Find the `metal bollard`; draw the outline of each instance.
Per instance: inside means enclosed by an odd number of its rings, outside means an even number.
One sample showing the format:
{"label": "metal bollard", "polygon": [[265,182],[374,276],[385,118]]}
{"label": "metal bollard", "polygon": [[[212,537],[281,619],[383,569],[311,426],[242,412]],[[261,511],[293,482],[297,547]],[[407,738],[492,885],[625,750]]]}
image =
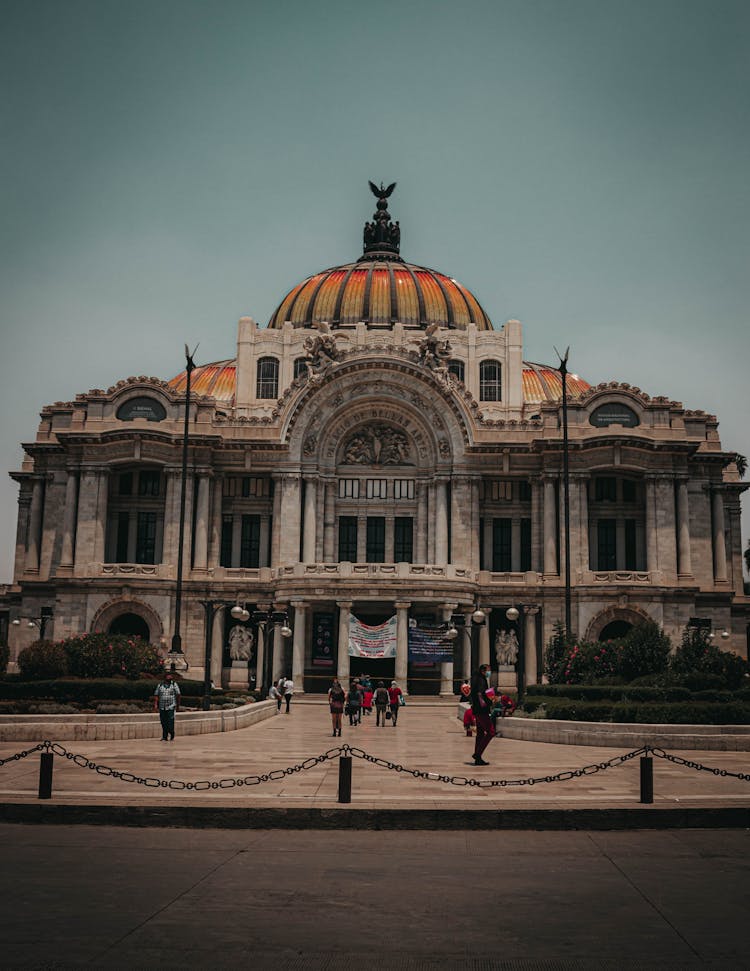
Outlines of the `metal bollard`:
{"label": "metal bollard", "polygon": [[38,795],[38,799],[50,799],[52,795],[53,759],[54,757],[52,752],[41,752]]}
{"label": "metal bollard", "polygon": [[352,764],[352,757],[341,755],[339,763],[339,780],[338,803],[351,803]]}
{"label": "metal bollard", "polygon": [[640,803],[649,804],[653,803],[653,758],[650,756],[642,756],[640,759]]}

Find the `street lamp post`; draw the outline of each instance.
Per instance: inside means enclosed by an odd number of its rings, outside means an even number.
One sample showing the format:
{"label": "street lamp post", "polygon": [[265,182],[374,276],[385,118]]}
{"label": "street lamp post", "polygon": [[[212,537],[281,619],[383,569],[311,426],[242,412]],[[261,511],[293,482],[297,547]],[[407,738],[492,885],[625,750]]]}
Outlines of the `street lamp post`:
{"label": "street lamp post", "polygon": [[555,347],[560,363],[559,370],[562,380],[563,449],[563,483],[564,497],[563,501],[564,523],[564,554],[565,610],[565,628],[566,636],[570,638],[572,630],[570,547],[570,509],[569,486],[569,445],[568,432],[567,385],[569,346],[562,356]]}
{"label": "street lamp post", "polygon": [[[44,640],[46,630],[49,623],[52,619],[54,615],[54,611],[52,607],[48,606],[41,606],[40,611],[39,618],[28,618],[27,625],[30,628],[37,628],[39,631],[39,640]],[[21,620],[17,618],[12,621],[12,625],[17,627],[21,626]]]}
{"label": "street lamp post", "polygon": [[521,616],[521,611],[515,606],[510,606],[505,613],[506,617],[516,628],[516,637],[518,645],[518,655],[516,661],[517,704],[520,707],[523,703],[525,692],[525,646],[523,638],[523,630],[519,620]]}
{"label": "street lamp post", "polygon": [[181,625],[185,522],[188,458],[191,391],[191,375],[196,366],[193,358],[196,348],[192,355],[185,344],[186,370],[186,383],[182,454],[178,549],[174,623],[174,628],[169,655],[173,671],[179,661],[184,661],[184,653],[182,648]]}
{"label": "street lamp post", "polygon": [[[467,631],[464,613],[453,613],[450,619],[447,635],[450,640],[455,641],[459,636],[459,632],[468,637],[471,645],[470,674],[478,662],[478,641],[479,633],[486,620],[486,613],[476,604],[471,617],[470,627]],[[462,676],[466,676],[465,670]]]}

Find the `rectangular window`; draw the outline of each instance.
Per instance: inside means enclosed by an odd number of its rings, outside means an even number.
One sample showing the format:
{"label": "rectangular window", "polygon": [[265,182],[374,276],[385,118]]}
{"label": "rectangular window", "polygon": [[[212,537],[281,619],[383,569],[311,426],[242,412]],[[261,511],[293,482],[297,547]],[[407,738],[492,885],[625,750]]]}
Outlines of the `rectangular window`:
{"label": "rectangular window", "polygon": [[612,519],[600,519],[597,523],[597,569],[609,571],[617,569],[616,542],[616,520]]}
{"label": "rectangular window", "polygon": [[394,523],[394,562],[412,562],[413,558],[413,521],[412,517],[396,517]]}
{"label": "rectangular window", "polygon": [[531,518],[522,518],[520,522],[520,571],[525,572],[531,570]]}
{"label": "rectangular window", "polygon": [[495,518],[492,522],[493,549],[492,568],[494,572],[507,572],[512,569],[511,546],[511,520],[506,518]]}
{"label": "rectangular window", "polygon": [[145,496],[158,497],[160,494],[160,488],[161,474],[159,470],[141,470],[139,474],[139,496]]}
{"label": "rectangular window", "polygon": [[153,564],[155,560],[156,522],[156,512],[138,511],[135,563]]}
{"label": "rectangular window", "polygon": [[502,401],[501,388],[501,366],[500,362],[492,360],[488,360],[480,362],[480,401]]}
{"label": "rectangular window", "polygon": [[230,514],[222,516],[221,535],[220,562],[221,567],[231,568],[232,564],[233,530],[233,518]]}
{"label": "rectangular window", "polygon": [[454,359],[449,362],[448,369],[449,373],[453,375],[463,383],[465,379],[465,366],[463,361],[456,359]]}
{"label": "rectangular window", "polygon": [[480,490],[481,498],[486,501],[512,501],[512,481],[508,480],[490,479],[486,479],[481,481]]}
{"label": "rectangular window", "polygon": [[394,500],[413,500],[415,497],[415,480],[411,479],[396,479],[394,482]]}
{"label": "rectangular window", "polygon": [[133,476],[131,472],[124,472],[119,475],[118,485],[119,496],[128,496],[132,495]]}
{"label": "rectangular window", "polygon": [[260,515],[243,515],[241,525],[240,566],[244,568],[259,568],[260,540]]}
{"label": "rectangular window", "polygon": [[521,480],[518,484],[518,489],[519,493],[518,497],[520,502],[530,502],[532,498],[531,483],[527,480]]}
{"label": "rectangular window", "polygon": [[366,526],[366,561],[373,563],[383,563],[385,560],[385,517],[367,517]]}
{"label": "rectangular window", "polygon": [[636,540],[636,521],[633,519],[626,519],[624,523],[625,541],[625,569],[630,570],[637,570]]}
{"label": "rectangular window", "polygon": [[120,563],[128,562],[129,519],[129,512],[122,511],[118,513],[117,520],[116,547],[115,562]]}
{"label": "rectangular window", "polygon": [[628,503],[634,503],[636,500],[636,481],[628,479],[622,479],[622,501]]}
{"label": "rectangular window", "polygon": [[347,561],[352,562],[357,562],[357,518],[352,516],[341,516],[338,521],[339,526],[338,557],[339,562]]}
{"label": "rectangular window", "polygon": [[599,477],[595,479],[595,501],[616,501],[617,495],[616,489],[617,481],[615,477]]}
{"label": "rectangular window", "polygon": [[338,486],[338,498],[342,499],[349,498],[359,498],[360,490],[359,488],[360,484],[359,479],[339,479]]}
{"label": "rectangular window", "polygon": [[369,499],[387,499],[387,479],[366,479],[366,497]]}

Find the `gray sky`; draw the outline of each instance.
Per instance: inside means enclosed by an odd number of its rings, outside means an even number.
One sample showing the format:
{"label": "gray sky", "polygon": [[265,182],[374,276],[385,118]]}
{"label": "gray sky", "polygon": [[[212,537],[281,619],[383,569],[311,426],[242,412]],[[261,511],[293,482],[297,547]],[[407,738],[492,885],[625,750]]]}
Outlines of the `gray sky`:
{"label": "gray sky", "polygon": [[[390,210],[401,223],[403,256],[454,276],[474,291],[497,327],[513,316],[524,322],[526,359],[554,362],[553,346],[572,345],[570,367],[592,383],[618,379],[719,415],[723,446],[750,455],[747,396],[750,228],[750,4],[745,0],[477,0],[463,2],[247,2],[175,0],[3,0],[0,50],[2,211],[0,215],[1,453],[6,470],[21,466],[20,441],[33,439],[41,406],[137,374],[169,378],[181,368],[183,344],[200,342],[198,362],[234,356],[237,317],[248,313],[264,324],[287,290],[309,273],[360,256],[362,225],[374,209],[366,181],[399,181]],[[0,581],[10,579],[16,516],[16,486],[3,475],[0,479]],[[750,537],[747,499],[742,540]]]}

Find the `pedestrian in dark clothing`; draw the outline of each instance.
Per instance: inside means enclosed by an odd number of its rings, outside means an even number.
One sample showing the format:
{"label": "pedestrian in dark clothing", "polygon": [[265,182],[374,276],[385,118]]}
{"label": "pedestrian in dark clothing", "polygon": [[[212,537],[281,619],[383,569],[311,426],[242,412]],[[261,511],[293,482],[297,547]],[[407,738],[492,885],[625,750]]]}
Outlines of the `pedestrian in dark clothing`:
{"label": "pedestrian in dark clothing", "polygon": [[389,705],[389,697],[388,690],[384,687],[384,682],[380,681],[374,693],[374,700],[376,711],[376,727],[385,726],[386,720],[386,711]]}
{"label": "pedestrian in dark clothing", "polygon": [[347,699],[347,712],[349,716],[349,722],[350,726],[355,726],[359,724],[361,715],[362,693],[356,680],[350,687]]}
{"label": "pedestrian in dark clothing", "polygon": [[491,668],[486,664],[482,664],[472,678],[470,695],[471,707],[476,723],[476,740],[473,758],[476,766],[489,765],[482,757],[485,750],[495,733],[490,715],[491,703],[486,694],[489,688],[489,675]]}
{"label": "pedestrian in dark clothing", "polygon": [[174,740],[175,734],[175,715],[180,703],[180,690],[170,671],[166,671],[162,681],[157,687],[154,693],[154,711],[158,711],[162,729],[162,741]]}

